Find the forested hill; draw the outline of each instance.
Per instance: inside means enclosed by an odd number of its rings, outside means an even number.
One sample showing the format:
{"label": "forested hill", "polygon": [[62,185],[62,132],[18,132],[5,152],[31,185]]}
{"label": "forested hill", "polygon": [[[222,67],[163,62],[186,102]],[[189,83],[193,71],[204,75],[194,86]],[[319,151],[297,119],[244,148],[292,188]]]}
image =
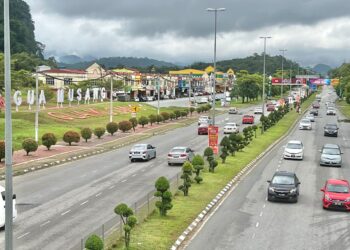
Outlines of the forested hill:
{"label": "forested hill", "polygon": [[[240,58],[228,60],[218,61],[217,66],[218,70],[225,72],[230,68],[236,71],[236,72],[242,70],[246,70],[250,73],[263,73],[263,56],[256,53],[250,56],[244,58]],[[281,70],[282,66],[282,56],[272,56],[266,55],[266,74],[270,75],[279,70]],[[293,70],[293,72],[297,72],[299,64],[285,58],[284,58],[283,62],[285,71]],[[198,62],[200,63],[195,63],[190,66],[192,68],[199,69],[203,69],[208,66],[213,64],[211,63],[206,63]],[[300,70],[301,72],[301,67]]]}
{"label": "forested hill", "polygon": [[[28,4],[22,0],[9,0],[10,6],[10,11],[11,47],[11,51],[13,54],[17,53],[26,52],[29,54],[36,55],[42,58],[42,53],[45,46],[35,40],[34,29],[35,29]],[[4,0],[0,0],[0,52],[4,52],[4,17],[3,13],[4,5]]]}

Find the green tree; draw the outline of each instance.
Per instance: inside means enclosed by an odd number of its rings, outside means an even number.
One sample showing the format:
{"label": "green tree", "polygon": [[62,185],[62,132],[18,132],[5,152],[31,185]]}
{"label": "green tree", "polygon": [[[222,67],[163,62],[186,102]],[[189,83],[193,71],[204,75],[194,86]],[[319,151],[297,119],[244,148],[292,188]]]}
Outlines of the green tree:
{"label": "green tree", "polygon": [[111,134],[113,137],[114,133],[116,133],[118,130],[118,124],[115,122],[109,122],[106,126],[107,132]]}
{"label": "green tree", "polygon": [[198,184],[200,184],[203,180],[204,179],[200,176],[200,172],[203,170],[204,166],[204,160],[202,156],[197,154],[197,156],[196,154],[192,160],[192,164],[196,175],[194,179],[197,183]]}
{"label": "green tree", "polygon": [[130,118],[129,121],[131,122],[132,126],[132,127],[135,133],[135,128],[137,127],[138,123],[138,122],[137,118],[133,117],[134,118]]}
{"label": "green tree", "polygon": [[156,120],[157,124],[158,124],[163,121],[163,117],[160,115],[156,115]]}
{"label": "green tree", "polygon": [[99,128],[95,128],[94,131],[94,135],[98,137],[99,140],[105,133],[105,128],[103,127],[97,127]]}
{"label": "green tree", "polygon": [[137,222],[137,219],[134,215],[133,217],[133,212],[131,208],[129,208],[126,204],[122,203],[115,207],[114,212],[118,215],[119,215],[124,226],[123,228],[124,230],[124,236],[125,246],[128,250],[129,248],[130,242],[130,238],[132,227],[133,229]]}
{"label": "green tree", "polygon": [[169,120],[170,116],[169,113],[165,112],[161,112],[160,114],[162,117],[164,121],[165,121]]}
{"label": "green tree", "polygon": [[253,125],[252,128],[252,129],[254,132],[255,139],[257,137],[257,133],[256,132],[258,128],[257,125]]}
{"label": "green tree", "polygon": [[57,139],[55,135],[52,133],[45,133],[42,137],[42,144],[47,147],[48,150],[50,150],[51,146],[55,145],[57,143]]}
{"label": "green tree", "polygon": [[5,159],[5,142],[2,140],[0,140],[0,163],[4,157]]}
{"label": "green tree", "polygon": [[190,107],[189,109],[191,117],[193,113],[196,109],[193,107]]}
{"label": "green tree", "polygon": [[173,206],[171,202],[172,200],[172,194],[169,190],[170,186],[169,182],[166,177],[162,177],[164,176],[158,178],[155,184],[156,191],[154,195],[155,196],[160,198],[160,201],[157,201],[155,205],[159,210],[161,216],[166,216],[168,210],[170,210]]}
{"label": "green tree", "polygon": [[25,151],[26,151],[26,155],[28,156],[30,152],[35,152],[38,148],[38,143],[34,140],[30,138],[25,139],[22,143],[22,146]]}
{"label": "green tree", "polygon": [[63,136],[63,141],[69,144],[70,147],[73,142],[78,143],[80,141],[80,137],[79,133],[78,133],[74,131],[67,131]]}
{"label": "green tree", "polygon": [[125,133],[126,132],[131,130],[132,128],[132,123],[129,121],[123,121],[119,122],[118,126],[121,131]]}
{"label": "green tree", "polygon": [[146,126],[149,122],[149,119],[147,117],[143,116],[142,115],[139,119],[139,121],[138,121],[141,126],[144,127],[145,124]]}
{"label": "green tree", "polygon": [[175,117],[175,119],[179,119],[177,118],[181,117],[181,111],[180,110],[176,110],[174,111]]}
{"label": "green tree", "polygon": [[104,246],[103,242],[101,238],[95,234],[89,236],[85,243],[85,248],[88,250],[103,250]]}
{"label": "green tree", "polygon": [[176,118],[176,116],[172,111],[169,115],[171,121],[172,120]]}
{"label": "green tree", "polygon": [[191,179],[193,168],[192,164],[188,161],[187,161],[183,164],[182,168],[182,172],[181,179],[183,179],[183,184],[179,186],[179,190],[180,190],[183,192],[184,196],[188,196],[189,190],[189,189],[191,186]]}
{"label": "green tree", "polygon": [[89,138],[90,140],[92,136],[92,130],[89,128],[83,128],[81,131],[81,135],[84,140],[85,138],[85,142],[87,142]]}
{"label": "green tree", "polygon": [[230,141],[228,137],[226,136],[224,136],[220,143],[221,148],[221,152],[220,157],[222,159],[222,163],[225,163],[225,161],[228,155],[229,151],[231,144],[230,146]]}
{"label": "green tree", "polygon": [[157,119],[156,115],[152,114],[150,115],[149,116],[149,121],[152,127],[153,123],[154,123],[158,120]]}

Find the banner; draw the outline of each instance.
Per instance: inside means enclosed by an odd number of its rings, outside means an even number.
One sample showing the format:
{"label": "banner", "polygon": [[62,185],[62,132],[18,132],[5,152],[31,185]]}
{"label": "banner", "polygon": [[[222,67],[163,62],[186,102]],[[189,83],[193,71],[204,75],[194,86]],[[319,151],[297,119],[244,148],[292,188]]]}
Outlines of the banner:
{"label": "banner", "polygon": [[219,128],[216,126],[209,125],[208,132],[209,146],[214,152],[214,154],[218,154],[219,150],[218,144]]}
{"label": "banner", "polygon": [[[286,78],[284,79],[283,80],[283,84],[286,85],[301,85],[306,84],[306,79],[302,78],[295,78],[289,79],[291,78]],[[273,77],[271,81],[272,85],[281,85],[282,81],[282,78]],[[290,81],[291,79],[291,83]]]}

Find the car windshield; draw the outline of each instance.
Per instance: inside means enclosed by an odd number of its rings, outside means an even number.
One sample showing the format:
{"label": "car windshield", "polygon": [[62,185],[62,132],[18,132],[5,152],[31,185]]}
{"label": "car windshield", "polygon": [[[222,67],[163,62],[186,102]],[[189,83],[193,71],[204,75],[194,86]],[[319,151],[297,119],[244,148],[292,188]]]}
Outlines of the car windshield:
{"label": "car windshield", "polygon": [[171,150],[171,153],[182,153],[186,151],[186,149],[184,148],[175,148]]}
{"label": "car windshield", "polygon": [[296,184],[294,182],[294,178],[290,176],[282,175],[276,175],[272,180],[272,184],[288,185],[292,185]]}
{"label": "car windshield", "polygon": [[334,155],[340,155],[340,150],[336,148],[324,148],[322,152],[323,154]]}
{"label": "car windshield", "polygon": [[327,191],[335,193],[349,193],[349,187],[344,185],[334,184],[328,184],[327,187]]}
{"label": "car windshield", "polygon": [[227,123],[226,126],[236,126],[236,123]]}
{"label": "car windshield", "polygon": [[291,149],[302,149],[302,147],[300,143],[288,143],[286,147],[286,148]]}
{"label": "car windshield", "polygon": [[310,120],[306,119],[304,119],[300,121],[302,122],[300,123],[310,123]]}
{"label": "car windshield", "polygon": [[135,145],[135,147],[134,145],[132,149],[135,150],[142,150],[146,149],[146,145]]}
{"label": "car windshield", "polygon": [[328,129],[337,129],[337,126],[335,125],[326,125],[325,128]]}

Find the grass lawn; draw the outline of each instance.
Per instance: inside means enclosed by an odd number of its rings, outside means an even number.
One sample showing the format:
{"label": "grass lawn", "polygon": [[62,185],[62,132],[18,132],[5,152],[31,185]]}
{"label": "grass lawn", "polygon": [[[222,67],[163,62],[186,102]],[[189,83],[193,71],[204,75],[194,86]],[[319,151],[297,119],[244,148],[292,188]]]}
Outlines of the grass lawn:
{"label": "grass lawn", "polygon": [[342,113],[346,116],[347,119],[350,119],[350,106],[349,104],[342,100],[343,101],[339,101],[338,100],[337,105]]}
{"label": "grass lawn", "polygon": [[[61,140],[64,133],[69,130],[74,130],[78,132],[84,127],[89,127],[93,129],[97,127],[105,127],[109,120],[109,102],[102,103],[98,103],[86,105],[74,106],[70,107],[66,104],[64,108],[56,109],[45,109],[40,111],[39,116],[39,140],[44,133],[50,132],[54,133],[59,140]],[[13,135],[13,145],[15,150],[22,149],[21,145],[24,138],[34,138],[35,134],[34,122],[35,118],[35,110],[29,111],[27,106],[24,105],[20,107],[18,112],[12,111]],[[130,105],[137,105],[140,103],[125,102],[113,102],[114,113],[113,120],[117,122],[124,120],[129,120],[131,117],[130,112],[124,110]],[[49,115],[48,112],[53,112],[59,115],[68,114],[73,117],[79,116],[75,112],[85,112],[90,109],[92,109],[100,113],[98,116],[90,116],[85,119],[64,120],[64,119],[55,118]],[[137,116],[146,116],[157,113],[157,109],[152,106],[142,103],[141,104],[140,110]],[[4,112],[0,112],[0,127],[4,128],[5,125]],[[173,111],[177,109],[181,110],[185,108],[170,107],[168,108],[161,108],[161,112],[165,111],[168,112]],[[4,129],[0,129],[0,140],[4,140]]]}
{"label": "grass lawn", "polygon": [[[145,222],[141,223],[132,231],[131,240],[131,245],[130,249],[169,249],[177,238],[216,195],[237,173],[275,141],[287,132],[293,123],[300,115],[294,111],[290,111],[281,121],[262,135],[258,133],[257,138],[254,138],[253,142],[241,152],[236,153],[236,156],[228,157],[225,164],[219,164],[214,173],[209,173],[207,169],[201,173],[204,180],[202,184],[197,184],[193,183],[189,191],[189,197],[184,197],[182,193],[178,191],[174,198],[173,203],[173,208],[168,213],[168,217],[160,217],[157,210],[147,218]],[[106,249],[124,249],[123,240],[115,241],[109,237]],[[304,111],[312,102],[314,98],[310,97],[301,107]]]}

